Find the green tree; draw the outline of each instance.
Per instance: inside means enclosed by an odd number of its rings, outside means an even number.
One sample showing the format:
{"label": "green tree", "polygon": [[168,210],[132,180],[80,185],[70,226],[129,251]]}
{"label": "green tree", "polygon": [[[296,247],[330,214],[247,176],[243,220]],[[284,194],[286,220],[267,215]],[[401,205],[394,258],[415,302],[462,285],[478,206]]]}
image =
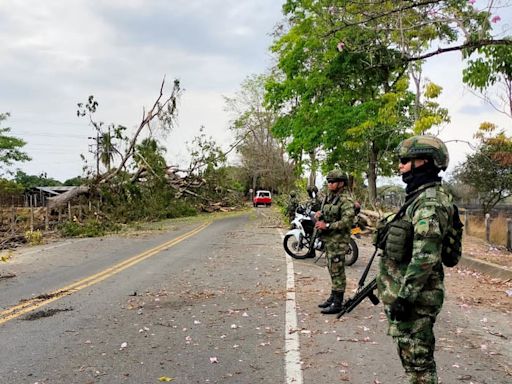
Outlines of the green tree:
{"label": "green tree", "polygon": [[88,181],[89,180],[80,176],[76,176],[76,177],[71,178],[64,181],[63,184],[63,185],[68,186],[78,186],[82,185],[87,184]]}
{"label": "green tree", "polygon": [[63,184],[59,181],[48,177],[46,173],[42,173],[39,175],[29,175],[19,169],[14,176],[14,181],[19,184],[26,188],[48,186],[59,186]]}
{"label": "green tree", "polygon": [[[274,134],[280,138],[290,140],[286,150],[300,163],[304,153],[325,153],[324,171],[337,165],[359,178],[364,174],[368,177],[371,202],[376,198],[376,178],[378,173],[390,175],[394,171],[391,165],[393,161],[390,152],[404,136],[412,120],[411,113],[414,97],[408,90],[408,81],[405,73],[407,66],[400,58],[400,51],[390,48],[386,36],[376,31],[356,26],[333,34],[329,33],[334,26],[331,11],[318,2],[288,1],[283,8],[290,21],[289,30],[278,35],[272,49],[277,56],[277,65],[274,75],[266,84],[266,99],[272,107],[278,110],[280,115],[273,129]],[[348,49],[343,41],[351,41],[364,47],[369,41],[374,42],[372,50]]]}
{"label": "green tree", "polygon": [[231,128],[236,138],[236,148],[241,158],[242,167],[246,170],[246,177],[249,181],[247,189],[265,188],[274,191],[288,191],[293,185],[295,181],[294,169],[295,163],[286,158],[285,154],[284,141],[273,136],[271,130],[276,121],[277,116],[276,112],[266,106],[264,98],[264,84],[267,76],[261,75],[254,75],[245,79],[234,98],[225,98],[226,108],[232,115]]}
{"label": "green tree", "polygon": [[484,213],[488,213],[496,204],[512,195],[512,137],[506,135],[504,131],[497,132],[497,127],[491,123],[482,124],[476,136],[480,141],[480,145],[474,154],[468,156],[465,162],[458,167],[455,171],[454,179],[472,187],[476,193],[484,211]]}
{"label": "green tree", "polygon": [[[479,57],[469,60],[467,66],[463,71],[463,81],[471,87],[484,94],[484,99],[497,110],[504,113],[512,119],[512,46],[486,46],[477,50]],[[486,90],[494,85],[498,86],[497,93],[495,96],[490,96]]]}
{"label": "green tree", "polygon": [[6,179],[0,178],[0,197],[4,199],[13,196],[21,196],[24,190],[24,187],[16,182],[12,180],[8,180]]}
{"label": "green tree", "polygon": [[[433,83],[422,84],[421,65],[426,58],[446,52],[460,50],[467,59],[481,46],[511,46],[509,39],[496,39],[492,37],[491,19],[496,20],[492,13],[499,5],[493,1],[483,12],[469,2],[457,0],[437,1],[401,1],[357,2],[342,0],[328,2],[300,0],[287,0],[282,8],[287,21],[277,28],[272,51],[277,55],[277,64],[273,75],[266,85],[266,100],[281,113],[273,129],[277,137],[290,139],[287,147],[289,154],[300,162],[304,153],[325,153],[324,169],[336,165],[354,171],[356,177],[363,173],[367,176],[371,202],[375,199],[377,174],[389,175],[394,171],[391,165],[394,159],[391,151],[404,136],[427,132],[441,123],[449,121],[448,111],[435,102],[442,89]],[[410,92],[409,75],[414,82],[415,92]],[[446,45],[436,50],[431,50],[434,43]]]}
{"label": "green tree", "polygon": [[[11,136],[7,135],[12,129],[8,127],[0,127],[0,172],[5,172],[7,168],[11,166],[16,162],[21,162],[30,161],[31,159],[26,153],[21,150],[26,144],[24,140]],[[11,115],[8,113],[0,113],[0,125]]]}

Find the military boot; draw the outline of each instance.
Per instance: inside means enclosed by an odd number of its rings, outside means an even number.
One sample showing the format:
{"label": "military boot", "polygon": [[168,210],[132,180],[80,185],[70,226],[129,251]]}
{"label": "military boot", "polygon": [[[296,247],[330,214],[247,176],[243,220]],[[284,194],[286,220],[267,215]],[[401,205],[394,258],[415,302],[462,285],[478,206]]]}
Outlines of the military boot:
{"label": "military boot", "polygon": [[340,313],[342,309],[344,293],[342,292],[333,292],[334,296],[332,303],[321,311],[322,314],[336,314]]}
{"label": "military boot", "polygon": [[326,301],[318,305],[319,308],[325,308],[329,307],[332,303],[334,299],[335,293],[337,292],[331,291],[331,295],[326,299]]}

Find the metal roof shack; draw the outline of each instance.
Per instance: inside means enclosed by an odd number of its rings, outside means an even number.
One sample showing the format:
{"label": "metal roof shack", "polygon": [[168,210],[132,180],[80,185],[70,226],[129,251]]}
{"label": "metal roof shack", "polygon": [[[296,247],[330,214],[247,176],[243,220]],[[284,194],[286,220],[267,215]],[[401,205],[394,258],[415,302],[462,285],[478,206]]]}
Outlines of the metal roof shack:
{"label": "metal roof shack", "polygon": [[46,206],[49,198],[55,197],[76,189],[80,187],[74,186],[42,186],[40,187],[35,187],[27,188],[24,193],[25,201],[25,206],[30,206],[35,207]]}

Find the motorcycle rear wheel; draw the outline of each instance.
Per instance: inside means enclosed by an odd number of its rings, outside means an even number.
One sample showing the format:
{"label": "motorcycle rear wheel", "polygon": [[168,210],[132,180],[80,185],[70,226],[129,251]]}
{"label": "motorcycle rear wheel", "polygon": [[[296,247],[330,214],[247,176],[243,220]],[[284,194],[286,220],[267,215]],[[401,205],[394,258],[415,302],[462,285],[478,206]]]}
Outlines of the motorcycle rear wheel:
{"label": "motorcycle rear wheel", "polygon": [[349,243],[349,252],[348,250],[345,256],[345,264],[346,266],[350,266],[354,264],[357,260],[358,258],[359,252],[357,244],[353,238],[350,238]]}
{"label": "motorcycle rear wheel", "polygon": [[304,239],[302,239],[302,244],[299,244],[299,242],[295,236],[291,234],[284,236],[283,245],[285,250],[287,254],[296,259],[305,259],[311,257],[310,254],[309,246],[308,242]]}

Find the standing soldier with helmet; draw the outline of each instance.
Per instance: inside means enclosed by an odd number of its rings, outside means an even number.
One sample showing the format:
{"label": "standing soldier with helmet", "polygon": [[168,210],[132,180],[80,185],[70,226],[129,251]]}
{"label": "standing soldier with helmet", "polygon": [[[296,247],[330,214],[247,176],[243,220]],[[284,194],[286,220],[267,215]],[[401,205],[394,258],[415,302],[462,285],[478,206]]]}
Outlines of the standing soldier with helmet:
{"label": "standing soldier with helmet", "polygon": [[308,204],[310,205],[311,211],[315,212],[321,209],[321,202],[318,195],[318,188],[315,186],[311,186],[307,188],[307,191],[309,198]]}
{"label": "standing soldier with helmet", "polygon": [[350,247],[349,244],[351,229],[354,219],[354,203],[346,190],[348,182],[348,178],[344,173],[339,170],[332,170],[327,174],[328,194],[325,199],[322,209],[316,213],[317,221],[315,226],[320,232],[320,237],[325,243],[326,254],[328,270],[331,278],[331,294],[325,302],[319,305],[323,314],[336,314],[341,312],[346,284],[345,267],[345,256]]}
{"label": "standing soldier with helmet", "polygon": [[423,135],[412,137],[403,141],[398,147],[399,169],[402,179],[406,184],[406,201],[400,211],[379,231],[377,239],[385,239],[376,245],[383,250],[377,281],[379,296],[383,303],[388,320],[388,333],[396,343],[401,361],[410,384],[438,384],[434,355],[435,339],[433,331],[434,324],[443,304],[444,296],[444,274],[442,260],[443,239],[453,222],[455,211],[451,195],[442,187],[439,172],[446,170],[449,160],[448,152],[444,143],[436,137]]}
{"label": "standing soldier with helmet", "polygon": [[295,191],[291,191],[289,194],[289,198],[287,206],[287,215],[290,222],[294,219],[295,215],[295,212],[299,205],[299,201],[297,197],[297,195]]}

